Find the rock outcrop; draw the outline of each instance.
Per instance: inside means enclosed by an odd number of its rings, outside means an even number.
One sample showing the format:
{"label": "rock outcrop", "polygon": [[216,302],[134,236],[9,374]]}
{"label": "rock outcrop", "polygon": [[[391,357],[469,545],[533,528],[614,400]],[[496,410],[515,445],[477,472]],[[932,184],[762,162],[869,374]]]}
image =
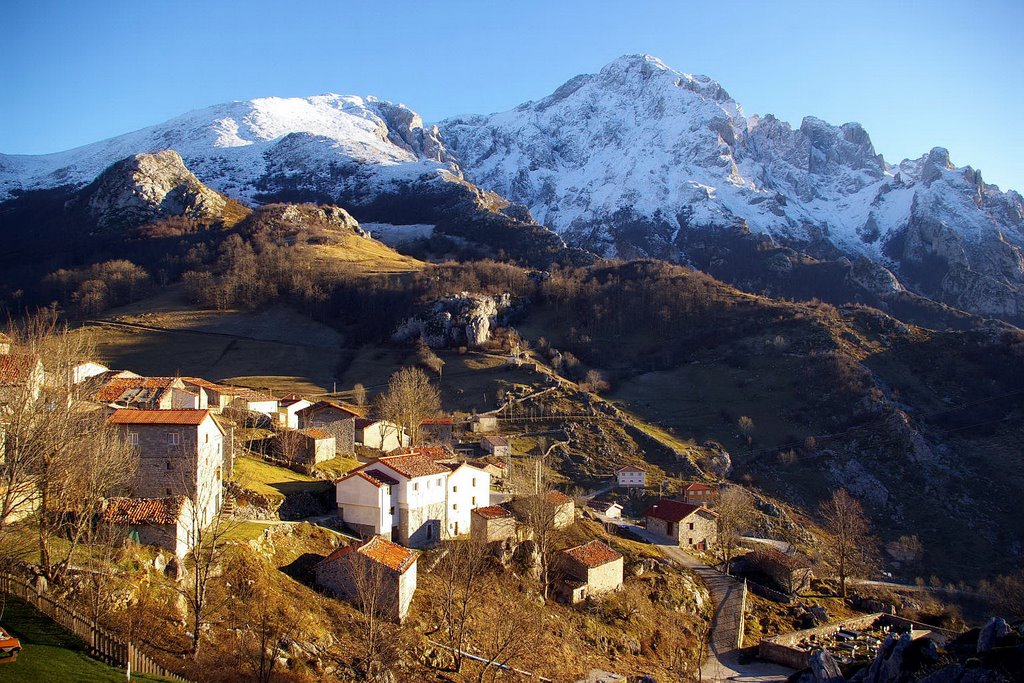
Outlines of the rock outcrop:
{"label": "rock outcrop", "polygon": [[406,321],[394,335],[396,341],[408,341],[422,338],[430,347],[439,348],[454,346],[480,347],[487,342],[501,315],[509,309],[512,303],[511,295],[503,294],[494,297],[463,292],[459,295],[444,298],[430,304],[421,315]]}
{"label": "rock outcrop", "polygon": [[204,185],[185,165],[180,155],[171,149],[158,152],[136,154],[114,164],[106,170],[72,200],[72,210],[81,210],[102,231],[132,228],[167,217],[182,217],[199,222],[212,223],[220,220],[227,205],[225,197]]}

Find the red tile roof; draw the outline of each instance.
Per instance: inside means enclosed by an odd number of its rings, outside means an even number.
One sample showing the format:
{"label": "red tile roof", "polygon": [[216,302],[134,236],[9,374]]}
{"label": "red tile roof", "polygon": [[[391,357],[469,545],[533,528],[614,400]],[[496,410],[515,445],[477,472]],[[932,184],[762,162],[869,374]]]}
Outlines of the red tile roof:
{"label": "red tile roof", "polygon": [[156,425],[186,425],[197,426],[211,415],[208,409],[153,410],[118,409],[108,417],[108,422],[112,424],[135,425],[149,424]]}
{"label": "red tile roof", "polygon": [[413,566],[418,558],[419,553],[389,541],[380,536],[374,536],[373,538],[359,544],[337,549],[325,558],[322,562],[330,562],[354,552],[386,566],[399,574],[403,573]]}
{"label": "red tile roof", "polygon": [[486,443],[492,446],[508,446],[508,441],[502,437],[498,436],[485,436],[481,437],[481,443]]}
{"label": "red tile roof", "polygon": [[455,456],[454,452],[443,446],[419,446],[415,447],[403,447],[398,451],[398,455],[421,455],[436,461],[453,459]]}
{"label": "red tile roof", "polygon": [[449,417],[443,417],[441,418],[429,418],[421,421],[421,425],[453,425],[453,419]]}
{"label": "red tile roof", "polygon": [[96,400],[108,403],[123,399],[128,400],[138,400],[143,393],[142,401],[161,397],[179,379],[175,377],[119,377],[105,384],[96,391]]}
{"label": "red tile roof", "polygon": [[688,491],[707,490],[715,490],[710,486],[705,484],[699,483],[691,483],[683,489],[684,492]]}
{"label": "red tile roof", "polygon": [[632,465],[628,465],[620,468],[615,473],[630,472],[644,473],[646,471],[643,469]]}
{"label": "red tile roof", "polygon": [[573,502],[573,499],[563,493],[556,491],[549,491],[546,496],[548,503],[558,506],[568,503]]}
{"label": "red tile roof", "polygon": [[474,509],[472,513],[480,516],[486,519],[498,519],[512,517],[513,515],[510,511],[500,505],[492,505],[494,506],[483,507]]}
{"label": "red tile roof", "polygon": [[354,409],[335,402],[323,401],[319,401],[296,412],[303,414],[313,414],[322,410],[329,409],[333,409],[347,413],[354,417],[363,417],[361,413]]}
{"label": "red tile roof", "polygon": [[389,467],[400,474],[411,479],[417,477],[428,476],[436,474],[447,474],[450,469],[437,463],[434,458],[422,453],[415,453],[403,455],[380,457],[378,463]]}
{"label": "red tile roof", "polygon": [[231,394],[248,402],[257,402],[276,401],[278,400],[264,392],[246,387],[233,387],[231,393]]}
{"label": "red tile roof", "polygon": [[649,507],[644,513],[644,517],[652,517],[666,521],[673,522],[679,522],[699,510],[710,511],[702,506],[690,504],[668,499],[661,499]]}
{"label": "red tile roof", "polygon": [[6,354],[0,356],[0,386],[20,386],[26,384],[32,371],[36,368],[39,361],[33,356],[22,354]]}
{"label": "red tile roof", "polygon": [[102,514],[102,519],[108,523],[121,524],[151,524],[168,525],[177,523],[186,498],[182,496],[154,499],[122,498],[111,498]]}
{"label": "red tile roof", "polygon": [[394,486],[399,484],[398,480],[376,469],[364,470],[366,469],[357,469],[347,474],[336,481],[337,484],[353,477],[358,477],[378,487],[387,485]]}
{"label": "red tile roof", "polygon": [[586,544],[563,550],[564,553],[573,559],[590,568],[595,568],[624,557],[623,556],[600,541],[595,539]]}

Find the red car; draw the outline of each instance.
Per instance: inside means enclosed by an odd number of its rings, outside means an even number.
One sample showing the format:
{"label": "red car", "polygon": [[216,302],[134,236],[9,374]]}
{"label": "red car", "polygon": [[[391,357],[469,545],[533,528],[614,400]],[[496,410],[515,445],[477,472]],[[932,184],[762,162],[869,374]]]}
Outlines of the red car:
{"label": "red car", "polygon": [[7,663],[14,662],[22,648],[20,641],[12,636],[0,627],[0,663]]}

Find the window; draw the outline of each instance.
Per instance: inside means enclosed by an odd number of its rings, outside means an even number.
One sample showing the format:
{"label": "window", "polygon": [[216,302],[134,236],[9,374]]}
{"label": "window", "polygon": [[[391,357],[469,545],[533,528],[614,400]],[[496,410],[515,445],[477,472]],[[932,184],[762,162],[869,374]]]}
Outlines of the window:
{"label": "window", "polygon": [[129,431],[127,434],[127,440],[128,444],[133,445],[138,445],[139,441],[139,436],[138,432]]}
{"label": "window", "polygon": [[443,486],[443,482],[442,478],[438,478],[437,481],[437,485],[440,486],[438,487]]}
{"label": "window", "polygon": [[426,483],[426,488],[429,489],[430,487],[431,482],[428,480]]}
{"label": "window", "polygon": [[413,484],[413,489],[414,491],[418,491],[418,484],[419,483],[415,482]]}
{"label": "window", "polygon": [[169,432],[167,435],[167,441],[168,445],[175,446],[180,445],[180,433],[176,432]]}
{"label": "window", "polygon": [[458,489],[457,485],[454,485],[452,488],[452,492],[455,493],[457,493]]}
{"label": "window", "polygon": [[688,530],[694,530],[694,523],[690,522],[692,523],[688,523]]}
{"label": "window", "polygon": [[458,504],[456,503],[457,504],[453,504],[452,507],[453,510],[458,510]]}
{"label": "window", "polygon": [[432,539],[433,535],[433,529],[432,524],[428,523],[426,527],[426,537],[428,540]]}
{"label": "window", "polygon": [[205,443],[209,443],[209,433],[205,434]]}
{"label": "window", "polygon": [[171,470],[175,468],[173,468],[173,464],[170,460],[166,461],[166,468],[167,470]]}
{"label": "window", "polygon": [[693,546],[693,538],[691,537],[689,538],[688,539],[688,545]]}
{"label": "window", "polygon": [[472,486],[475,487],[477,486],[477,480],[474,476],[474,478],[472,478],[471,483]]}
{"label": "window", "polygon": [[395,512],[394,513],[394,508],[393,506],[389,508],[389,514],[390,516],[394,516]]}
{"label": "window", "polygon": [[471,505],[476,506],[476,500],[477,500],[475,496],[473,496],[471,500]]}

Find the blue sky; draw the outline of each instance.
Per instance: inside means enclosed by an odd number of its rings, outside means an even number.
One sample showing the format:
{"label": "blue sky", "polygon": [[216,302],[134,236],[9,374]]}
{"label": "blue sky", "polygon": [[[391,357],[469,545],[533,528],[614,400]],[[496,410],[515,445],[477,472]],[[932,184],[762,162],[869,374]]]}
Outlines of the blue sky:
{"label": "blue sky", "polygon": [[195,108],[231,100],[267,96],[298,96],[332,92],[377,96],[406,103],[430,122],[453,114],[498,112],[543,96],[574,75],[596,71],[620,54],[651,52],[676,69],[715,77],[749,113],[771,113],[796,125],[807,114],[835,123],[859,121],[889,162],[921,155],[935,145],[949,148],[954,163],[981,168],[986,181],[1024,191],[1024,145],[1021,28],[1024,23],[1022,0],[840,1],[623,2],[489,1],[384,2],[163,2],[7,0],[0,7],[0,153],[37,153],[58,151],[150,125]]}

